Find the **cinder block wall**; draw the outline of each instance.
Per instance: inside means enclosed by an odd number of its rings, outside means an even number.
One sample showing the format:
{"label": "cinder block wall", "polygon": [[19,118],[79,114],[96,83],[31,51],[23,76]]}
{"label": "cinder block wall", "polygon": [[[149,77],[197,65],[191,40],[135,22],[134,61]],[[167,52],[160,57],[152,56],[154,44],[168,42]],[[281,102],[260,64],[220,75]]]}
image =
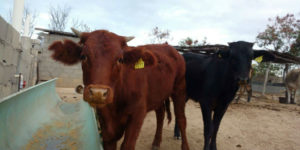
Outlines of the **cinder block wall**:
{"label": "cinder block wall", "polygon": [[37,52],[36,48],[38,48],[38,42],[32,42],[31,38],[24,37],[20,37],[20,34],[9,24],[0,16],[0,98],[2,98],[18,91],[18,78],[15,77],[15,74],[23,73],[24,79],[27,83],[27,87],[34,85],[35,77],[36,79],[36,74],[35,69],[36,71],[35,63],[37,59]]}
{"label": "cinder block wall", "polygon": [[82,84],[82,72],[80,63],[71,66],[65,65],[59,62],[53,60],[51,57],[52,52],[48,50],[49,45],[51,45],[54,41],[68,39],[77,42],[79,41],[79,38],[76,38],[58,35],[52,34],[40,33],[40,36],[43,37],[42,47],[40,53],[38,57],[39,59],[38,63],[39,67],[39,80],[41,81],[50,80],[48,79],[58,78],[56,85],[58,87],[74,87],[78,85],[78,84]]}

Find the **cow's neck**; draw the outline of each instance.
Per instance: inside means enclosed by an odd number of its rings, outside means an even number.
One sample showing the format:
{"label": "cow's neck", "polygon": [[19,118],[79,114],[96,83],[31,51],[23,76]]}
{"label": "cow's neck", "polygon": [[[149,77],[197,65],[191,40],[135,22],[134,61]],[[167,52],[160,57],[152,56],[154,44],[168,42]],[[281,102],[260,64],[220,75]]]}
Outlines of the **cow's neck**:
{"label": "cow's neck", "polygon": [[224,60],[226,61],[221,61],[217,62],[219,67],[221,68],[219,69],[224,71],[223,73],[219,73],[218,75],[222,82],[220,83],[222,87],[223,86],[226,89],[230,89],[238,87],[238,80],[235,79],[234,74],[233,68],[229,62],[230,61]]}
{"label": "cow's neck", "polygon": [[103,131],[105,131],[106,136],[111,137],[115,137],[119,135],[117,134],[122,134],[123,132],[123,130],[122,125],[123,127],[125,123],[123,122],[126,122],[126,116],[125,118],[123,117],[119,114],[118,113],[115,105],[110,105],[100,109],[97,109],[99,119],[102,130]]}

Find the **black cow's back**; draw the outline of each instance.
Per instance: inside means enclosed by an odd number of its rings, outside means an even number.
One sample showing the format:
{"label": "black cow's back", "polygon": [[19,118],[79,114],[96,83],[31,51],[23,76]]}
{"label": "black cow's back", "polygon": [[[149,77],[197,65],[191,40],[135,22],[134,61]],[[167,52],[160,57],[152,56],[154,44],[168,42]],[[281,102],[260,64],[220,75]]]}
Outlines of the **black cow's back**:
{"label": "black cow's back", "polygon": [[212,99],[220,99],[220,97],[226,97],[227,94],[233,95],[231,94],[236,92],[238,88],[238,84],[232,76],[232,72],[228,62],[229,60],[225,58],[219,58],[217,55],[209,56],[201,54],[187,53],[183,55],[186,62],[186,77],[187,91],[188,97],[196,101],[206,100],[207,98]]}

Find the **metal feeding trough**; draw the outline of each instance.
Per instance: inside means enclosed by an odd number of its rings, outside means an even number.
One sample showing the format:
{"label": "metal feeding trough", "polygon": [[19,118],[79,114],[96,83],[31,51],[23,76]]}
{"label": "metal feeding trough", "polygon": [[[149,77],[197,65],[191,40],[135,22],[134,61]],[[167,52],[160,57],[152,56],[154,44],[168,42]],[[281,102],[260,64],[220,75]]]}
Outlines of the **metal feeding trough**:
{"label": "metal feeding trough", "polygon": [[68,103],[61,100],[55,90],[55,79],[51,80],[29,88],[0,100],[0,149],[3,150],[103,150],[97,128],[95,116],[92,108],[87,103],[82,100],[72,103]]}

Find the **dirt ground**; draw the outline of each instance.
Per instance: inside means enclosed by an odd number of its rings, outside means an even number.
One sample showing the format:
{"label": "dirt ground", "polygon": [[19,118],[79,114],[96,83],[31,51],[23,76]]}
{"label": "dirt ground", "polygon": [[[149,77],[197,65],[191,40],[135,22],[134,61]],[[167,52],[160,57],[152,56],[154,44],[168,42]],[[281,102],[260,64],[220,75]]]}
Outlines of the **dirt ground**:
{"label": "dirt ground", "polygon": [[[247,103],[243,97],[238,104],[231,103],[222,121],[217,139],[217,145],[219,150],[300,150],[300,105],[284,104],[278,103],[277,96],[268,95],[263,97],[256,92],[250,103]],[[189,100],[186,107],[187,125],[187,133],[189,145],[191,150],[202,149],[203,147],[203,127],[201,111],[199,107],[199,104]],[[147,117],[145,118],[143,126],[137,142],[136,149],[139,150],[150,150],[156,127],[156,121],[155,114],[153,111],[148,113]],[[181,140],[173,140],[174,115],[172,108],[172,113],[173,121],[168,125],[166,119],[163,130],[163,140],[161,146],[161,150],[180,150]],[[80,99],[82,95],[74,94],[73,89],[60,89],[62,88],[56,90],[62,98],[67,101],[72,101]],[[119,146],[122,141],[119,141]]]}

